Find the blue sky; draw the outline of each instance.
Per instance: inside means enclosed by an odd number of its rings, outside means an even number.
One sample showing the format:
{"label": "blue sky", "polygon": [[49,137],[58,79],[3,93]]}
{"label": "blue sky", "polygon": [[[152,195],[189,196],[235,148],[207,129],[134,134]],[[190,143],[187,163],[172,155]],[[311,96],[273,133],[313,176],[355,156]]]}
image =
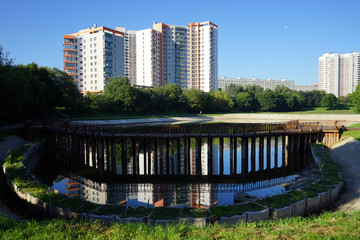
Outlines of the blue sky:
{"label": "blue sky", "polygon": [[360,51],[360,20],[358,11],[360,6],[360,1],[356,0],[301,0],[264,0],[214,1],[210,0],[154,1],[131,0],[105,1],[80,0],[72,1],[36,0],[32,1],[0,0],[0,43],[5,51],[9,51],[17,64],[26,64],[34,62],[41,66],[56,67],[62,69],[62,45],[63,35],[73,33],[96,24],[113,28],[124,25],[127,29],[136,30],[151,28],[154,21],[177,25],[186,25],[191,22],[211,21],[219,26],[219,76],[252,78],[293,79],[296,85],[308,85],[318,81],[318,57],[327,52],[345,53],[355,51]]}

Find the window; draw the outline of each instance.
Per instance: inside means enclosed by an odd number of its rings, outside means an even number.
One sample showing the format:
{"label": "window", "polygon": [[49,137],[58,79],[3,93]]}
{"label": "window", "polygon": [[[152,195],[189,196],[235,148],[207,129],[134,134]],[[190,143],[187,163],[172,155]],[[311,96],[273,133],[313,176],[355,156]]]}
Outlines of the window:
{"label": "window", "polygon": [[90,38],[90,42],[92,42],[92,40],[94,39]]}
{"label": "window", "polygon": [[96,41],[96,37],[94,37],[94,41]]}

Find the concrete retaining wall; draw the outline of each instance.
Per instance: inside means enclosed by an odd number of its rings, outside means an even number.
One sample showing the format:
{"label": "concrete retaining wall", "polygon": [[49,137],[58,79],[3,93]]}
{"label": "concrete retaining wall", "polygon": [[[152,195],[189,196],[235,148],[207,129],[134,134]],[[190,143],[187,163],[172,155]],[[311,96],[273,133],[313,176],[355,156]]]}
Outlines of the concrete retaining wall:
{"label": "concrete retaining wall", "polygon": [[[82,213],[78,214],[68,209],[61,208],[54,206],[50,203],[47,203],[27,193],[22,192],[15,183],[10,181],[7,175],[5,166],[4,164],[3,169],[6,176],[8,185],[18,196],[29,204],[31,210],[51,218],[56,218],[60,217],[70,219],[88,219],[94,221],[100,221],[105,223],[120,222],[126,223],[129,222],[139,222],[146,223],[150,225],[157,225],[155,224],[165,225],[171,223],[177,223],[179,222],[186,223],[198,226],[207,226],[210,222],[210,218],[178,218],[174,220],[153,220],[147,217],[143,218],[125,218],[123,219],[118,216],[114,215],[109,216],[103,215],[88,214]],[[265,221],[269,219],[278,219],[278,218],[302,216],[312,213],[321,209],[336,201],[343,186],[343,182],[338,183],[333,189],[319,194],[319,195],[313,198],[308,198],[297,202],[289,206],[278,209],[273,209],[267,208],[261,211],[251,212],[246,212],[242,215],[238,215],[230,217],[222,217],[219,219],[219,223],[228,224],[236,224],[240,222],[252,222]],[[27,158],[42,146],[40,142],[39,144],[29,148],[29,150],[26,154]],[[316,157],[312,148],[311,150],[314,158],[317,165],[321,168],[321,164],[320,159]]]}

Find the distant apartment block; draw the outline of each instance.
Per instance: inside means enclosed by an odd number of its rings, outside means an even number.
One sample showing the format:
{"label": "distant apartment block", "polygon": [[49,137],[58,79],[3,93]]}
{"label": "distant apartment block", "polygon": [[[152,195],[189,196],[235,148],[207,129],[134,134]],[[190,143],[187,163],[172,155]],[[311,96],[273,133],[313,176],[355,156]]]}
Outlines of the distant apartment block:
{"label": "distant apartment block", "polygon": [[345,96],[355,91],[356,87],[360,81],[360,57],[359,52],[352,52],[347,54],[329,53],[325,53],[323,56],[319,57],[319,90],[323,90],[327,93],[332,93],[337,97],[341,96]]}
{"label": "distant apartment block", "polygon": [[208,21],[199,23],[191,23],[187,26],[178,26],[155,22],[152,28],[137,31],[127,30],[123,27],[117,27],[113,29],[95,26],[69,35],[64,35],[63,52],[64,69],[77,83],[80,92],[103,92],[109,78],[119,76],[128,76],[131,85],[152,87],[157,86],[163,86],[167,84],[176,84],[183,88],[196,88],[206,92],[218,89],[218,26]]}
{"label": "distant apartment block", "polygon": [[256,78],[248,79],[240,78],[242,77],[234,78],[220,77],[218,80],[218,85],[222,90],[226,90],[226,89],[230,84],[241,85],[239,86],[257,85],[261,87],[265,90],[265,89],[269,89],[273,90],[278,86],[284,86],[293,89],[295,85],[293,80],[289,80],[285,79],[279,80],[268,79],[264,80]]}
{"label": "distant apartment block", "polygon": [[95,25],[94,27],[85,29],[69,35],[64,35],[63,50],[64,71],[76,82],[80,92],[99,92],[103,91],[108,79],[117,76],[124,76],[124,33],[116,30],[105,27],[98,27]]}

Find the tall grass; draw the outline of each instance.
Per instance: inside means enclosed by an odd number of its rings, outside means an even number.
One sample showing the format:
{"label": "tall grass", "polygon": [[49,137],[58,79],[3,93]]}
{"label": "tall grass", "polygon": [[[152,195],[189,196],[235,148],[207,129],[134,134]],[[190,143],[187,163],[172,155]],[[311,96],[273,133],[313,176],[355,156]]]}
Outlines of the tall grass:
{"label": "tall grass", "polygon": [[162,226],[150,226],[143,224],[118,224],[106,225],[96,222],[80,222],[56,219],[52,220],[18,222],[4,216],[0,216],[0,239],[322,239],[360,239],[360,211],[350,213],[340,212],[339,213],[325,212],[317,216],[312,216],[304,218],[300,217],[255,223],[241,223],[235,226],[227,226],[215,224],[205,227],[198,227],[181,224]]}

